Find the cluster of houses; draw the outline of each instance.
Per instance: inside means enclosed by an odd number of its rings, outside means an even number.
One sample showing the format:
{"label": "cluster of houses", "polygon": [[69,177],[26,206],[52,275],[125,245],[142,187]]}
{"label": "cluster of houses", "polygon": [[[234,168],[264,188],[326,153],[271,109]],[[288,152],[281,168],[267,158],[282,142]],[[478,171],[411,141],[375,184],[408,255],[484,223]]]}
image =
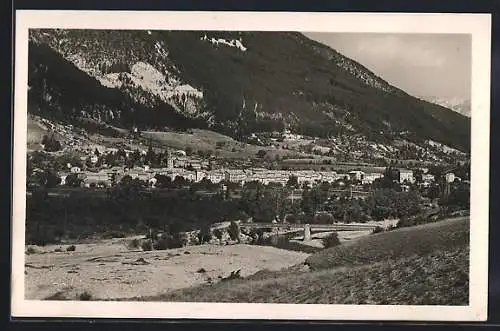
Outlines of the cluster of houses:
{"label": "cluster of houses", "polygon": [[295,177],[299,185],[311,185],[315,183],[325,182],[332,183],[339,180],[350,180],[360,182],[363,184],[371,184],[377,179],[385,176],[381,173],[367,173],[355,170],[345,173],[339,173],[332,171],[299,170],[295,171],[285,170],[272,170],[261,168],[239,169],[221,169],[207,170],[200,167],[195,169],[191,168],[176,167],[171,161],[167,167],[151,169],[149,166],[129,168],[117,166],[96,171],[87,170],[83,171],[78,167],[69,167],[68,170],[59,174],[61,178],[61,185],[67,184],[66,179],[68,175],[73,174],[77,176],[81,180],[83,187],[108,187],[112,185],[113,181],[118,182],[125,176],[129,176],[133,179],[138,179],[147,182],[150,186],[155,187],[157,180],[155,175],[161,175],[169,177],[172,181],[178,177],[182,177],[187,180],[193,182],[199,182],[205,179],[213,183],[228,182],[242,184],[255,181],[260,182],[266,185],[270,183],[279,183],[283,185],[287,184],[291,176]]}
{"label": "cluster of houses", "polygon": [[[358,170],[354,170],[344,173],[338,173],[334,171],[300,170],[273,170],[262,168],[234,169],[213,169],[211,160],[199,160],[188,157],[184,151],[179,150],[169,153],[165,167],[152,169],[148,166],[138,166],[131,168],[120,166],[109,167],[104,165],[98,170],[83,169],[68,164],[67,170],[59,174],[61,178],[61,185],[66,185],[68,175],[73,174],[80,178],[83,187],[108,187],[119,181],[125,176],[129,176],[133,179],[138,179],[148,183],[150,187],[155,187],[157,180],[156,175],[168,176],[172,181],[179,177],[191,182],[199,182],[205,179],[213,183],[229,182],[241,184],[256,181],[264,184],[275,183],[286,185],[292,176],[296,178],[297,184],[301,186],[305,184],[311,186],[316,183],[326,182],[331,183],[339,181],[348,180],[368,186],[384,176],[383,171],[373,172],[366,172]],[[413,171],[408,169],[394,168],[390,172],[391,179],[400,184],[403,190],[408,189],[410,185],[417,182]],[[421,187],[429,187],[435,180],[434,176],[428,173],[428,169],[421,169],[421,179],[417,184]],[[99,157],[92,152],[86,159],[92,164],[96,164]],[[445,179],[449,184],[456,180],[456,176],[450,172],[445,174]],[[102,153],[118,151],[109,148]],[[125,150],[125,155],[134,152]],[[141,154],[147,153],[143,150]]]}

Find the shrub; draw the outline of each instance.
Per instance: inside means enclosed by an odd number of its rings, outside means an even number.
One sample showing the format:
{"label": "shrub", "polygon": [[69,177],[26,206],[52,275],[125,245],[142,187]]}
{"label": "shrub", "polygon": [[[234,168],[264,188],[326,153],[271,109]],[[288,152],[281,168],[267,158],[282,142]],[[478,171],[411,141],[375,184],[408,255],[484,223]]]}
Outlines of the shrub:
{"label": "shrub", "polygon": [[128,248],[131,249],[136,249],[140,247],[140,243],[138,239],[135,239],[131,240],[128,244]]}
{"label": "shrub", "polygon": [[87,291],[85,291],[79,295],[79,300],[84,301],[89,301],[92,297],[92,295]]}
{"label": "shrub", "polygon": [[71,251],[75,251],[76,249],[75,245],[70,245],[72,246],[68,246],[66,250],[66,251],[70,252]]}
{"label": "shrub", "polygon": [[151,251],[152,249],[151,241],[150,240],[146,240],[142,242],[141,247],[143,251]]}
{"label": "shrub", "polygon": [[154,246],[155,250],[163,250],[183,247],[185,244],[185,240],[184,240],[178,236],[167,235],[169,236],[164,236],[157,241],[155,242]]}
{"label": "shrub", "polygon": [[49,228],[47,228],[40,231],[31,231],[27,233],[27,244],[35,245],[40,246],[45,246],[49,244],[56,244],[58,243],[58,239],[54,231]]}
{"label": "shrub", "polygon": [[339,240],[337,232],[333,232],[333,233],[322,239],[322,241],[324,248],[334,247],[335,246],[340,245],[340,240]]}
{"label": "shrub", "polygon": [[222,235],[223,235],[221,230],[219,229],[215,229],[213,232],[214,236],[218,239],[220,240],[222,239]]}
{"label": "shrub", "polygon": [[26,254],[30,255],[31,254],[35,254],[39,252],[32,246],[29,246],[26,250]]}
{"label": "shrub", "polygon": [[201,245],[202,244],[209,242],[212,238],[212,233],[211,233],[209,228],[208,227],[204,227],[203,230],[202,228],[198,234],[198,238]]}

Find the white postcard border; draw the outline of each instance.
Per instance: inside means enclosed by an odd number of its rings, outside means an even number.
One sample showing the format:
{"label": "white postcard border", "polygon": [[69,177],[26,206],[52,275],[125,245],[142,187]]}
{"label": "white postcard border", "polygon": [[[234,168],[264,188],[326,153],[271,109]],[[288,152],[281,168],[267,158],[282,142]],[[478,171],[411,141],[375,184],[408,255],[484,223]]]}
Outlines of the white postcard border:
{"label": "white postcard border", "polygon": [[[16,12],[15,41],[15,79],[14,140],[12,240],[12,283],[11,310],[14,317],[74,317],[227,319],[351,320],[404,320],[449,321],[484,321],[487,316],[488,278],[489,164],[491,23],[491,14],[441,14],[379,13],[290,13],[264,12],[143,12],[121,11],[62,11],[25,10]],[[28,28],[132,29],[203,30],[334,32],[414,33],[464,33],[472,35],[472,43],[471,198],[470,305],[458,307],[448,306],[393,306],[349,305],[204,303],[104,302],[48,301],[24,300],[24,267],[25,211],[27,119],[27,78]]]}

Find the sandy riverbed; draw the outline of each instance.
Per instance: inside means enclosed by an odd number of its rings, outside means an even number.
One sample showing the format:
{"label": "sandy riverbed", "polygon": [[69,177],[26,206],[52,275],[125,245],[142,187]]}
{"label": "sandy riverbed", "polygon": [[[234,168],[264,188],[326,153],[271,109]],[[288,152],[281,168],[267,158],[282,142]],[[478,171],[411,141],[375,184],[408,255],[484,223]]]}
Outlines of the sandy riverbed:
{"label": "sandy riverbed", "polygon": [[[226,246],[206,245],[186,247],[179,249],[146,252],[129,250],[126,245],[126,241],[122,239],[115,239],[93,244],[76,245],[75,252],[53,252],[58,246],[48,246],[40,249],[38,253],[25,255],[25,299],[44,299],[58,293],[65,298],[76,298],[85,291],[91,294],[93,299],[102,299],[123,298],[153,295],[205,283],[211,279],[217,281],[219,277],[226,277],[233,271],[241,269],[241,276],[245,277],[263,269],[278,270],[303,262],[308,254],[269,247],[246,245],[232,245]],[[199,272],[202,267],[205,272]]]}

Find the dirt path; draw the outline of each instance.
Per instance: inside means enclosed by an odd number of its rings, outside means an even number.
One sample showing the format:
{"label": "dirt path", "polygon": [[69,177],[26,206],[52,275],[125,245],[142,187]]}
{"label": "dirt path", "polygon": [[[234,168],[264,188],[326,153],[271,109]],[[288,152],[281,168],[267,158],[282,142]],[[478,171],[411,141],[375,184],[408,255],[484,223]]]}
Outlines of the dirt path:
{"label": "dirt path", "polygon": [[212,245],[196,246],[170,250],[145,252],[141,251],[129,251],[124,240],[111,240],[101,243],[76,245],[75,252],[53,252],[58,246],[46,246],[41,252],[25,255],[25,299],[44,299],[57,294],[62,297],[74,299],[84,292],[90,293],[93,299],[107,299],[154,295],[172,290],[205,283],[210,280],[216,281],[221,277],[227,276],[233,271],[241,269],[241,276],[245,277],[263,269],[277,270],[303,262],[308,254],[269,247],[245,245],[218,246]]}

